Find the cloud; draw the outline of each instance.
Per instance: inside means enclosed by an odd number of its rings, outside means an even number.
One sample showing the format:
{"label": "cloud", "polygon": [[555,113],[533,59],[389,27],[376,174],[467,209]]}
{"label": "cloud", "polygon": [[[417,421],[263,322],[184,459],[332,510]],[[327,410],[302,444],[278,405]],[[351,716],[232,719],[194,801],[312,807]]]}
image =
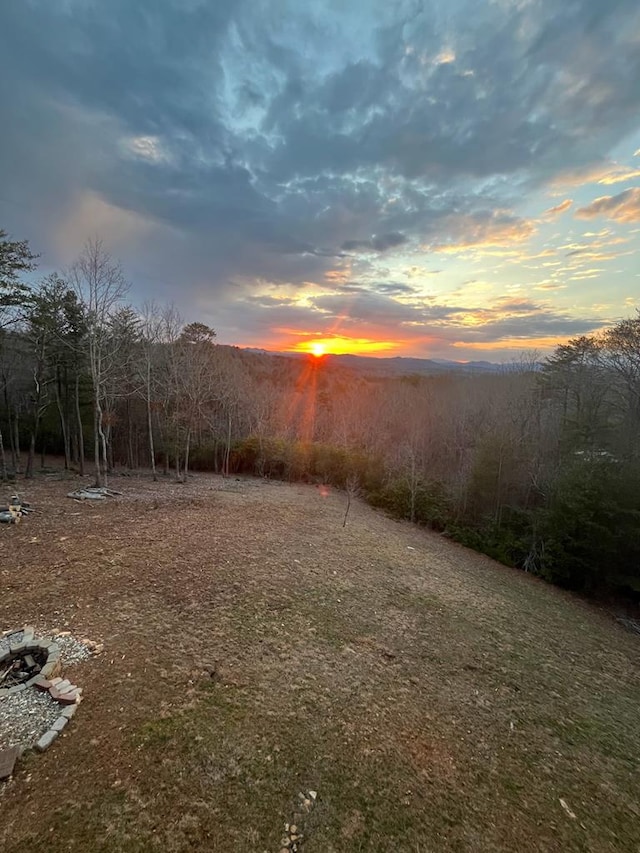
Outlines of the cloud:
{"label": "cloud", "polygon": [[556,218],[560,215],[566,211],[571,207],[573,203],[573,199],[566,199],[555,206],[550,208],[544,213],[544,217],[548,219]]}
{"label": "cloud", "polygon": [[640,222],[640,187],[635,187],[624,191],[614,196],[604,196],[596,199],[588,205],[577,210],[575,216],[582,219],[592,219],[598,217],[608,218],[623,223]]}
{"label": "cloud", "polygon": [[525,242],[535,233],[535,225],[533,221],[520,218],[507,211],[484,212],[466,215],[450,215],[442,225],[453,235],[446,243],[436,244],[431,248],[436,252],[454,254],[481,247],[502,247]]}
{"label": "cloud", "polygon": [[[381,318],[385,309],[418,325],[428,319],[424,305],[406,306],[413,296],[394,283],[403,277],[424,288],[426,276],[438,272],[437,285],[442,291],[471,276],[498,279],[502,264],[531,262],[542,250],[530,210],[541,210],[540,194],[550,187],[593,180],[608,185],[631,180],[638,170],[609,159],[637,131],[640,108],[640,52],[634,37],[640,23],[638,0],[596,0],[477,3],[455,0],[448,4],[364,0],[360,3],[223,0],[114,0],[109,4],[73,0],[6,3],[0,33],[0,70],[5,88],[5,123],[0,139],[0,215],[3,227],[29,238],[48,265],[64,263],[86,234],[99,232],[123,261],[137,297],[180,298],[185,315],[194,312],[240,336],[267,332],[256,312],[295,314],[296,323],[326,315],[314,304],[258,305],[245,300],[272,287],[288,294],[336,296],[338,286],[356,285],[373,294],[370,302],[351,289],[359,310]],[[439,270],[430,270],[424,256],[433,251]],[[432,322],[453,322],[453,315],[431,316]],[[548,221],[562,212],[559,205],[547,212]],[[379,298],[402,300],[401,310]],[[553,226],[568,229],[568,216]]]}
{"label": "cloud", "polygon": [[74,201],[70,209],[54,228],[53,236],[60,258],[65,264],[70,263],[78,256],[87,240],[99,236],[114,252],[119,252],[131,246],[137,246],[155,230],[160,227],[157,223],[135,212],[129,211],[110,204],[95,193],[88,191],[80,194]]}
{"label": "cloud", "polygon": [[125,154],[131,156],[154,163],[161,163],[170,160],[170,155],[164,148],[162,141],[158,137],[152,136],[139,136],[122,139],[120,144]]}
{"label": "cloud", "polygon": [[401,233],[395,232],[374,236],[369,240],[350,240],[346,241],[342,244],[341,249],[347,252],[364,251],[369,251],[384,252],[390,249],[399,247],[407,242],[407,237]]}
{"label": "cloud", "polygon": [[561,187],[578,187],[588,184],[613,185],[634,180],[640,176],[640,170],[610,161],[594,164],[578,169],[573,169],[557,174],[550,183],[554,186]]}

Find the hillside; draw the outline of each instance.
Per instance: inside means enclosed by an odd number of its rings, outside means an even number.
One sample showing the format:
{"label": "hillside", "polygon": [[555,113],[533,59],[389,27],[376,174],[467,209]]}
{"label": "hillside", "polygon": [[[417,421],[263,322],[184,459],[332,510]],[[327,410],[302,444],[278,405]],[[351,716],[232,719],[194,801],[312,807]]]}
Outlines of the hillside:
{"label": "hillside", "polygon": [[[396,522],[358,502],[343,529],[344,494],[323,488],[198,474],[185,485],[122,477],[112,480],[124,496],[103,504],[79,504],[65,498],[70,481],[33,482],[25,495],[40,511],[19,526],[0,528],[0,628],[32,623],[43,631],[62,627],[105,644],[102,656],[74,665],[73,678],[84,687],[85,699],[70,726],[46,754],[23,760],[13,781],[0,790],[0,848],[7,853],[22,851],[279,851],[285,824],[296,823],[301,853],[342,853],[346,851],[630,851],[640,842],[637,776],[640,748],[638,639],[605,614],[569,595],[407,523]],[[318,799],[306,810],[298,795],[313,790]]]}
{"label": "hillside", "polygon": [[[497,373],[507,371],[514,366],[484,361],[470,361],[466,362],[441,359],[433,359],[413,357],[379,357],[349,354],[327,354],[319,359],[326,365],[334,367],[344,367],[360,373],[379,376],[435,375],[452,373],[467,374]],[[251,353],[308,360],[309,354],[298,352],[268,352],[264,350],[247,349]]]}

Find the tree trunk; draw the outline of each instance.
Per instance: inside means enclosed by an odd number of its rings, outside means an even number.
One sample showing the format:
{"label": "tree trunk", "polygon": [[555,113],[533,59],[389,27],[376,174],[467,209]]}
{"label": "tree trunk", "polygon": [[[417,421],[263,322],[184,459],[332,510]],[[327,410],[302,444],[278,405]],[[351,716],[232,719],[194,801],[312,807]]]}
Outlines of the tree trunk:
{"label": "tree trunk", "polygon": [[110,424],[105,432],[106,450],[106,471],[111,474],[115,469],[114,463],[112,434],[112,428]]}
{"label": "tree trunk", "polygon": [[64,455],[65,459],[64,466],[65,470],[68,470],[70,466],[70,447],[68,426],[65,418],[60,395],[60,391],[58,381],[55,382],[56,393],[56,402],[58,410],[64,447]]}
{"label": "tree trunk", "polygon": [[0,475],[3,481],[5,481],[8,479],[7,474],[7,470],[5,454],[3,436],[0,428]]}
{"label": "tree trunk", "polygon": [[18,472],[18,467],[19,449],[16,445],[16,437],[14,429],[14,425],[16,414],[11,412],[11,410],[8,406],[9,426],[9,437],[11,456],[11,461],[14,472]]}
{"label": "tree trunk", "polygon": [[72,465],[79,465],[79,459],[78,442],[77,429],[72,429],[71,434],[70,446]]}
{"label": "tree trunk", "polygon": [[147,396],[147,417],[148,431],[149,449],[153,481],[157,482],[157,475],[155,459],[155,454],[153,428],[151,404],[149,396]]}
{"label": "tree trunk", "polygon": [[100,440],[102,435],[101,418],[101,410],[99,402],[96,396],[94,403],[94,456],[95,478],[95,486],[100,487],[104,486],[100,460]]}
{"label": "tree trunk", "polygon": [[79,474],[84,477],[84,444],[83,429],[79,398],[79,374],[76,374],[75,389],[75,403],[77,427],[78,455],[79,469]]}
{"label": "tree trunk", "polygon": [[14,468],[16,475],[20,473],[20,444],[19,421],[19,417],[17,409],[14,412],[14,436],[13,445],[15,456]]}
{"label": "tree trunk", "polygon": [[502,514],[502,483],[503,461],[503,450],[501,445],[500,451],[496,487],[496,499],[494,517],[496,524],[500,527]]}
{"label": "tree trunk", "polygon": [[343,520],[343,525],[342,523],[343,528],[346,527],[347,519],[349,512],[351,504],[351,493],[348,487],[347,489],[347,504]]}
{"label": "tree trunk", "polygon": [[129,398],[127,398],[126,405],[127,429],[127,466],[129,470],[133,470],[135,466],[133,443],[133,425],[131,415],[131,402]]}
{"label": "tree trunk", "polygon": [[35,426],[31,433],[28,456],[27,463],[25,470],[24,477],[26,479],[31,479],[33,476],[33,469],[35,453],[36,435],[36,428]]}
{"label": "tree trunk", "polygon": [[187,432],[185,450],[185,459],[183,475],[183,481],[186,483],[188,475],[188,471],[189,455],[190,447],[191,429],[189,428]]}
{"label": "tree trunk", "polygon": [[227,477],[229,476],[229,461],[230,457],[231,435],[232,420],[231,413],[231,408],[229,409],[228,420],[227,439],[226,443],[224,461],[224,476]]}
{"label": "tree trunk", "polygon": [[99,414],[98,419],[98,431],[100,439],[100,444],[102,451],[102,457],[104,465],[104,469],[103,478],[104,482],[99,485],[107,486],[108,482],[108,452],[106,436],[103,427],[103,421],[102,410],[98,401],[98,410]]}

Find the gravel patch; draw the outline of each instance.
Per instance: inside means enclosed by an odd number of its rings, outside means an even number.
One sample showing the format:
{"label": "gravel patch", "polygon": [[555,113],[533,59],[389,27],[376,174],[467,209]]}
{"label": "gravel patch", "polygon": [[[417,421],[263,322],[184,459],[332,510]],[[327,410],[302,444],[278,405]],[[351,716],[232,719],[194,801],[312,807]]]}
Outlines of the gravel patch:
{"label": "gravel patch", "polygon": [[89,648],[83,643],[72,636],[62,636],[58,635],[52,639],[60,648],[63,665],[73,664],[90,658],[92,654]]}
{"label": "gravel patch", "polygon": [[23,639],[24,635],[24,630],[19,630],[0,638],[0,653],[1,653],[9,649],[11,643],[19,643]]}
{"label": "gravel patch", "polygon": [[42,693],[32,688],[23,691],[6,697],[0,701],[0,749],[15,746],[26,748],[32,747],[39,737],[49,729],[60,715],[61,711],[60,705],[50,697],[48,693]]}

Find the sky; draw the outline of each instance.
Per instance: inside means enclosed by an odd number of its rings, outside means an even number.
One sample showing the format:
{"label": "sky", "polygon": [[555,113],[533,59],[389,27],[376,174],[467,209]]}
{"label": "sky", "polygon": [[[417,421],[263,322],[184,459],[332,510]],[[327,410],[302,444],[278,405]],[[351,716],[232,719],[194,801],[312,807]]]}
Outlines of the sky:
{"label": "sky", "polygon": [[87,239],[97,236],[124,267],[133,303],[174,302],[187,322],[196,320],[213,326],[221,343],[277,350],[311,349],[323,340],[330,351],[505,362],[530,349],[549,354],[557,344],[634,315],[640,301],[640,2],[631,0],[227,0],[5,0],[0,7],[0,227],[41,253],[40,273],[63,268],[75,259]]}

